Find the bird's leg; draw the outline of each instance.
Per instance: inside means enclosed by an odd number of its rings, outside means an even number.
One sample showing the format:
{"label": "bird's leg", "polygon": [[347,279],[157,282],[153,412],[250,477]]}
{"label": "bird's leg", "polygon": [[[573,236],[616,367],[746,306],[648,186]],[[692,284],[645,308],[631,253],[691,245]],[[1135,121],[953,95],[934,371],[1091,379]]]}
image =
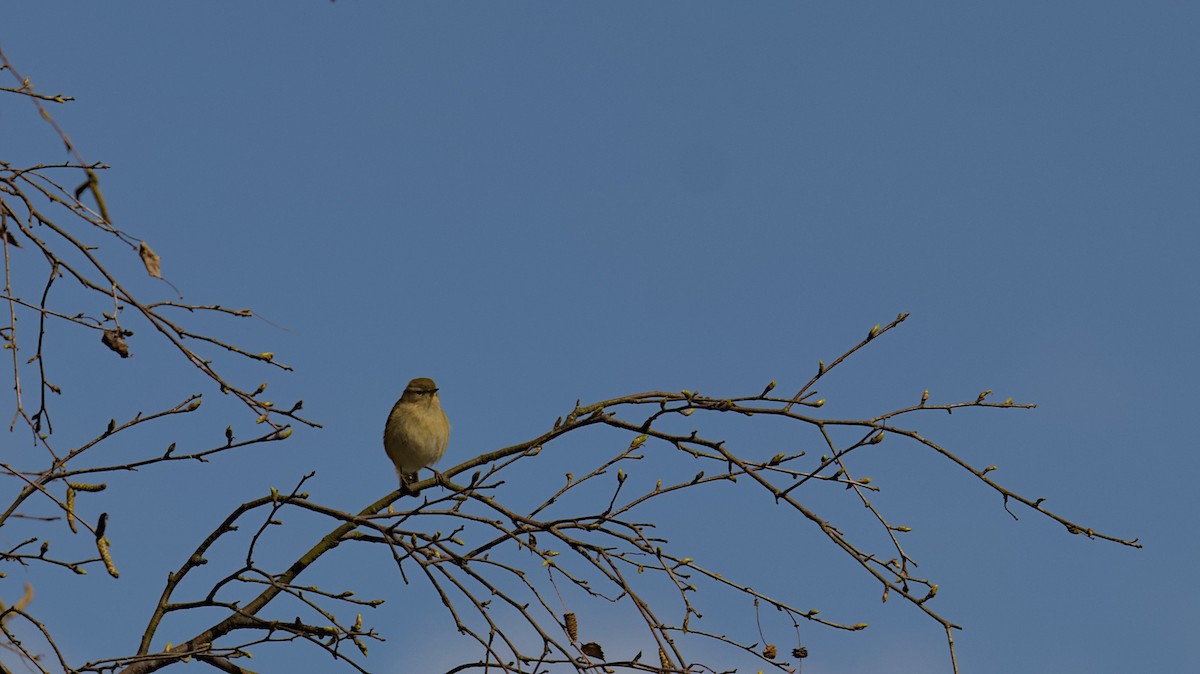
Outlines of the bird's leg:
{"label": "bird's leg", "polygon": [[416,473],[400,474],[400,489],[402,493],[406,495],[417,496],[419,493],[419,489],[414,489],[411,485],[418,480],[418,476]]}

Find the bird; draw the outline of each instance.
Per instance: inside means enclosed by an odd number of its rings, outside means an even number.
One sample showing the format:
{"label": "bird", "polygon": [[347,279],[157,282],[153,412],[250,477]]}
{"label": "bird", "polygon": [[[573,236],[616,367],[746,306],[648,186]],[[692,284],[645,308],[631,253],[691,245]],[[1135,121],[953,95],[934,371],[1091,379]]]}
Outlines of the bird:
{"label": "bird", "polygon": [[450,425],[447,417],[441,407],[436,383],[430,378],[420,377],[411,380],[389,414],[383,435],[383,442],[386,453],[393,463],[402,488],[408,489],[409,485],[417,480],[418,471],[422,468],[431,466],[441,459],[447,447],[450,434]]}

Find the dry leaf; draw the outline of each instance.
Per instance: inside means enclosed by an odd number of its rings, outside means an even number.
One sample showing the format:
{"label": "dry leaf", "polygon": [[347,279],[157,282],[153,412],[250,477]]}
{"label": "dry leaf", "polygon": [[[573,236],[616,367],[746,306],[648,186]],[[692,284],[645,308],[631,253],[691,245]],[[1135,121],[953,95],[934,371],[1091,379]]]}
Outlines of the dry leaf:
{"label": "dry leaf", "polygon": [[13,607],[18,610],[23,609],[32,601],[34,594],[33,586],[28,583],[24,583],[24,593],[21,599],[16,602]]}
{"label": "dry leaf", "polygon": [[149,275],[155,278],[162,279],[160,257],[144,241],[139,244],[139,254],[144,264]]}
{"label": "dry leaf", "polygon": [[605,659],[601,646],[595,642],[589,642],[582,645],[580,649],[585,655],[602,660]]}
{"label": "dry leaf", "polygon": [[6,243],[13,245],[18,248],[22,248],[22,246],[19,242],[8,229],[7,226],[0,226],[0,235],[2,235]]}
{"label": "dry leaf", "polygon": [[130,357],[129,349],[125,341],[123,333],[119,330],[105,330],[102,336],[102,343],[123,358]]}
{"label": "dry leaf", "polygon": [[[34,593],[32,585],[25,582],[24,589],[24,595],[11,607],[16,610],[22,610],[32,601]],[[2,618],[0,618],[0,625],[6,624],[10,618],[17,614],[11,611],[6,611]],[[0,609],[5,608],[3,602],[0,600]],[[44,542],[42,547],[46,547]]]}

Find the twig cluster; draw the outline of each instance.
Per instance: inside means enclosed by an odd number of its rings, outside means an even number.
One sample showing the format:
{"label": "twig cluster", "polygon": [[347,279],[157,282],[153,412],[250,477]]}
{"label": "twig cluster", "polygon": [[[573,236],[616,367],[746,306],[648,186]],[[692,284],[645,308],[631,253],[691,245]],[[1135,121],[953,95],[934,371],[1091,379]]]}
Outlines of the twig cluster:
{"label": "twig cluster", "polygon": [[[269,352],[252,352],[193,327],[206,316],[253,317],[251,310],[186,302],[162,275],[162,260],[147,243],[115,225],[99,182],[105,165],[86,162],[69,136],[55,120],[48,107],[73,101],[70,96],[40,94],[0,49],[0,78],[11,78],[14,86],[0,86],[0,95],[27,101],[63,144],[70,160],[22,167],[0,158],[0,250],[4,266],[0,335],[12,384],[10,435],[16,441],[0,462],[0,477],[8,479],[0,500],[0,527],[16,544],[0,551],[0,561],[28,567],[39,563],[84,575],[95,565],[118,578],[119,556],[105,534],[108,516],[89,507],[87,495],[106,490],[104,474],[135,471],[154,464],[205,462],[213,455],[288,438],[293,424],[316,425],[298,415],[302,403],[280,408],[264,397],[265,383],[255,388],[234,382],[226,376],[231,360],[247,360],[290,371]],[[125,442],[137,427],[162,426],[198,412],[203,399],[200,393],[120,421],[113,419],[91,438],[79,441],[54,435],[58,404],[74,368],[55,364],[59,333],[91,336],[92,359],[126,359],[151,350],[173,352],[184,369],[197,371],[210,387],[238,400],[265,430],[243,440],[235,438],[230,424],[224,442],[177,449],[174,443],[131,460],[115,462],[105,448]],[[17,618],[34,628],[57,654],[50,632],[27,612],[27,600],[9,607],[0,602],[0,648],[16,653],[40,670],[43,657],[15,637],[10,627]],[[177,298],[154,302],[143,298],[130,270],[135,269],[169,288]],[[80,547],[51,545],[64,535],[94,538],[94,556],[55,552]],[[93,394],[100,400],[127,385],[109,384]],[[28,437],[28,448],[17,451],[22,437]]]}
{"label": "twig cluster", "polygon": [[[733,485],[745,500],[757,492],[810,525],[810,530],[846,554],[887,597],[900,597],[944,629],[955,672],[953,622],[932,608],[939,585],[914,573],[918,565],[901,541],[910,528],[896,523],[871,501],[880,488],[857,470],[871,460],[868,448],[905,441],[918,443],[937,459],[948,460],[1010,502],[1016,501],[1078,534],[1140,548],[1138,542],[1105,535],[1055,513],[991,479],[995,466],[978,467],[909,427],[904,420],[968,409],[1031,409],[1032,404],[990,401],[990,390],[962,402],[933,403],[926,391],[915,404],[866,419],[823,418],[814,414],[826,404],[813,389],[840,362],[908,317],[903,313],[890,324],[875,329],[793,395],[776,397],[774,382],[757,395],[726,398],[705,396],[693,391],[640,393],[576,407],[536,438],[469,459],[413,486],[422,496],[413,502],[400,489],[354,513],[317,504],[296,489],[247,502],[230,515],[170,578],[134,656],[87,663],[77,671],[144,673],[192,658],[222,659],[223,671],[249,671],[231,663],[264,643],[305,641],[359,672],[367,669],[365,640],[387,636],[363,627],[361,610],[383,602],[297,584],[297,577],[319,559],[346,544],[364,544],[389,556],[404,583],[427,583],[440,599],[448,625],[477,644],[479,654],[447,671],[718,672],[717,667],[688,655],[696,639],[713,641],[759,659],[762,667],[793,673],[809,651],[799,638],[802,623],[854,631],[868,627],[862,623],[840,622],[758,589],[762,578],[739,578],[739,570],[714,566],[675,550],[666,534],[672,521],[639,516],[654,504],[719,484]],[[671,423],[685,418],[697,424],[724,415],[785,419],[815,433],[823,454],[814,457],[803,451],[759,457],[699,431],[673,432]],[[563,482],[541,486],[541,493],[505,488],[540,456],[568,449],[563,436],[577,436],[588,427],[608,427],[628,435],[622,446],[587,453],[601,458],[589,470],[565,474]],[[254,564],[254,551],[285,508],[302,510],[331,519],[336,525],[290,565],[272,571]],[[194,599],[176,599],[182,578],[203,563],[209,546],[258,511],[263,511],[242,565]],[[797,636],[785,655],[764,637],[760,615],[756,633],[717,620],[718,630],[705,626],[704,598],[723,592],[740,596],[756,610],[765,606]],[[868,510],[881,534],[882,548],[853,539],[801,499],[802,490],[834,486]],[[602,643],[586,638],[589,611],[602,603],[616,605],[643,627],[644,642]],[[229,614],[203,631],[159,650],[152,648],[167,613],[204,607],[225,609]],[[644,460],[661,454],[684,457],[701,471],[670,469],[651,485],[631,478]],[[854,439],[840,444],[833,439],[849,428]],[[727,634],[730,627],[750,637]]]}
{"label": "twig cluster", "polygon": [[[965,401],[938,403],[925,391],[914,404],[864,419],[826,418],[816,389],[840,364],[908,318],[902,313],[829,362],[791,395],[776,395],[773,381],[756,394],[711,397],[694,391],[649,391],[574,407],[533,439],[476,456],[353,512],[314,501],[303,490],[311,474],[286,493],[275,489],[231,511],[170,574],[144,628],[135,653],[78,663],[68,662],[49,627],[28,612],[33,590],[0,611],[0,644],[37,671],[143,674],[193,660],[224,672],[249,672],[249,657],[268,646],[315,648],[350,670],[367,672],[369,646],[389,636],[364,624],[363,611],[383,604],[383,598],[361,599],[354,592],[301,584],[300,577],[317,561],[342,549],[387,556],[404,584],[425,584],[440,600],[440,619],[473,645],[449,672],[719,672],[719,666],[696,654],[698,643],[713,643],[757,659],[763,669],[796,672],[809,649],[800,638],[802,624],[857,632],[867,624],[836,619],[760,588],[767,581],[704,559],[715,550],[681,550],[671,542],[671,513],[682,497],[724,487],[768,504],[844,554],[887,599],[897,596],[944,629],[954,672],[954,621],[933,609],[939,585],[920,575],[902,540],[910,530],[872,501],[881,488],[861,472],[875,452],[904,441],[952,464],[1002,497],[1005,509],[1016,503],[1060,524],[1070,533],[1140,548],[1138,542],[1096,532],[995,481],[994,466],[979,467],[914,429],[909,420],[969,409],[1031,409],[1031,404],[994,400],[989,390]],[[179,319],[201,313],[251,317],[251,311],[173,301],[144,302],[102,262],[92,236],[137,253],[146,274],[161,279],[161,261],[146,243],[114,227],[96,175],[106,167],[85,162],[45,108],[71,98],[37,93],[0,50],[0,66],[18,81],[0,92],[27,98],[58,134],[75,160],[20,169],[0,161],[0,241],[5,263],[4,299],[10,316],[0,335],[11,356],[15,412],[10,431],[20,424],[31,432],[36,457],[15,456],[0,463],[0,475],[10,478],[12,501],[0,516],[0,527],[27,526],[95,538],[96,554],[83,559],[56,557],[43,530],[0,552],[0,561],[26,565],[38,563],[79,573],[101,566],[115,579],[120,567],[105,533],[108,517],[81,506],[87,495],[107,488],[100,476],[161,463],[205,461],[216,454],[288,437],[301,405],[284,410],[261,398],[266,386],[238,388],[199,347],[285,369],[269,352],[254,353],[190,328]],[[125,463],[106,463],[94,449],[141,425],[165,423],[197,412],[200,395],[109,425],[89,440],[68,448],[53,442],[49,401],[62,390],[51,381],[43,349],[48,327],[57,324],[91,332],[118,357],[130,357],[133,322],[150,329],[205,379],[241,402],[266,430],[243,441],[228,426],[223,443],[177,450],[175,445]],[[797,430],[796,450],[771,455],[726,440],[718,419],[781,420]],[[261,562],[290,512],[327,519],[332,528],[285,567]],[[846,535],[807,495],[831,488],[870,514],[874,538]],[[572,457],[563,481],[522,487],[538,458],[570,451],[566,435],[589,449]],[[598,635],[598,607],[623,611],[643,636],[615,644]],[[246,552],[211,584],[197,574],[217,547],[241,535]],[[704,615],[714,596],[737,596],[755,616],[754,626]],[[198,633],[180,635],[174,617],[218,615]],[[36,293],[17,287],[34,261],[45,264]],[[22,510],[36,498],[56,515],[38,519]],[[12,629],[17,620],[45,646],[27,646]],[[766,637],[781,627],[797,635],[784,649]],[[73,289],[61,303],[51,301],[51,288],[68,282]],[[29,316],[38,327],[31,335],[18,330],[18,320]],[[76,190],[65,186],[71,175],[83,178]],[[599,441],[587,429],[609,429]],[[34,343],[32,358],[17,355]]]}

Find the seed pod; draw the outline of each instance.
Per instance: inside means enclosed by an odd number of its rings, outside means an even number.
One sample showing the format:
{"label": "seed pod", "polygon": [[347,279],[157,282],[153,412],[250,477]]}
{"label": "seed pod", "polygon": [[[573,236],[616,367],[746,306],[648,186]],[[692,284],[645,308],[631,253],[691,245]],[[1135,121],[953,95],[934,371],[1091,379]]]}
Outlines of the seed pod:
{"label": "seed pod", "polygon": [[69,482],[68,486],[76,491],[93,492],[99,492],[104,490],[108,486],[104,483],[94,484],[87,483]]}
{"label": "seed pod", "polygon": [[576,614],[572,612],[564,613],[564,618],[567,634],[572,642],[576,642],[578,639],[578,628]]}
{"label": "seed pod", "polygon": [[114,578],[119,578],[119,573],[114,564],[109,549],[109,540],[105,537],[101,537],[97,539],[97,549],[108,573]]}
{"label": "seed pod", "polygon": [[74,509],[76,492],[72,487],[68,486],[65,502],[67,522],[72,533],[77,533],[77,529],[75,523],[75,507]]}

